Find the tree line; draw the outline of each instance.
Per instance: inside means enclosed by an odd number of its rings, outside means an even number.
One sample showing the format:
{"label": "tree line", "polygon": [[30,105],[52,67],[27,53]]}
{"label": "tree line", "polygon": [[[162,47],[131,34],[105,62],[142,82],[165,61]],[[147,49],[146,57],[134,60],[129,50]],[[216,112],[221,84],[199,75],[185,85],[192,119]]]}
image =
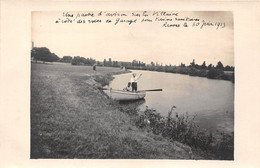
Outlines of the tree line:
{"label": "tree line", "polygon": [[211,64],[210,63],[207,67],[205,60],[201,65],[195,63],[195,59],[194,58],[190,64],[186,66],[186,65],[182,63],[178,66],[166,65],[160,65],[157,63],[152,62],[149,64],[145,66],[132,66],[127,68],[131,69],[146,70],[153,71],[175,73],[183,74],[193,76],[206,77],[210,79],[219,79],[228,80],[234,82],[234,67],[228,65],[224,66],[220,60],[215,66]]}
{"label": "tree line", "polygon": [[31,51],[31,59],[37,62],[38,61],[42,61],[43,63],[48,62],[59,62],[70,63],[73,65],[94,65],[96,62],[96,60],[91,58],[87,58],[78,56],[74,56],[73,58],[70,56],[63,56],[63,58],[58,57],[56,54],[51,52],[48,48],[44,47],[33,47]]}
{"label": "tree line", "polygon": [[[71,63],[73,65],[84,65],[93,66],[94,64],[98,66],[117,67],[124,67],[128,69],[146,70],[153,71],[165,72],[174,73],[184,74],[192,76],[206,77],[210,79],[219,79],[228,80],[234,82],[234,67],[228,65],[224,66],[220,60],[215,66],[211,64],[207,65],[205,61],[200,65],[195,63],[195,58],[188,66],[182,63],[178,66],[174,65],[164,65],[152,62],[149,64],[136,60],[135,59],[131,62],[116,61],[109,58],[108,60],[104,59],[103,62],[94,60],[93,58],[87,58],[79,56],[64,56],[60,59],[55,53],[51,53],[49,49],[45,47],[34,47],[31,51],[31,58],[36,61],[51,62],[55,62],[55,61],[67,63]],[[232,73],[225,73],[229,71]]]}

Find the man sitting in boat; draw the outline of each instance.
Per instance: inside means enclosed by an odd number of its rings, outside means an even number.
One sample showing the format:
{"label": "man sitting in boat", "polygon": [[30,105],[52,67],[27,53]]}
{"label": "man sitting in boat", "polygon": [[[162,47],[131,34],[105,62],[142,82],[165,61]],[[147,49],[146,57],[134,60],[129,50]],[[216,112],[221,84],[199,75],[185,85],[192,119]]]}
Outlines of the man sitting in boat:
{"label": "man sitting in boat", "polygon": [[126,91],[130,91],[131,87],[131,82],[128,82],[128,85],[122,90]]}
{"label": "man sitting in boat", "polygon": [[137,89],[137,83],[142,74],[142,73],[137,77],[135,73],[131,74],[133,75],[131,79],[132,91],[134,92],[135,91],[136,93]]}

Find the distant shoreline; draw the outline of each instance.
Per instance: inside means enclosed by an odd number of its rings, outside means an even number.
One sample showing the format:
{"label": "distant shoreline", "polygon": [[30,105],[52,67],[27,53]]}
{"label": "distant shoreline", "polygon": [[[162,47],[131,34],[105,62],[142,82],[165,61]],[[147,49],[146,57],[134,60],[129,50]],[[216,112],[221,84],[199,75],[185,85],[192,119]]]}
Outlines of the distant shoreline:
{"label": "distant shoreline", "polygon": [[189,70],[180,70],[173,72],[168,71],[168,72],[166,71],[152,70],[141,68],[127,68],[130,70],[137,70],[150,71],[159,72],[170,73],[186,75],[200,77],[211,79],[220,80],[232,81],[230,82],[235,83],[235,72],[233,71],[223,71],[223,73],[221,72],[215,72],[214,77],[211,78],[207,76],[209,71],[210,70],[206,70],[202,72],[199,71],[201,70],[197,70],[197,72],[194,72],[190,73]]}
{"label": "distant shoreline", "polygon": [[[233,70],[225,71],[225,70],[213,67],[210,69],[201,68],[197,68],[195,67],[199,65],[194,65],[194,67],[192,66],[144,66],[146,67],[138,66],[121,66],[122,68],[124,67],[125,68],[128,70],[137,70],[152,71],[169,73],[173,73],[186,75],[193,76],[201,77],[205,77],[209,79],[213,79],[230,81],[233,83],[235,83],[235,75],[234,66],[233,68],[232,66]],[[45,62],[41,61],[31,60],[32,63],[54,64],[66,64],[68,65],[72,63],[62,62]],[[97,67],[110,67],[119,68],[120,66],[108,66],[97,65]],[[90,65],[78,64],[73,64],[73,66],[92,66]]]}

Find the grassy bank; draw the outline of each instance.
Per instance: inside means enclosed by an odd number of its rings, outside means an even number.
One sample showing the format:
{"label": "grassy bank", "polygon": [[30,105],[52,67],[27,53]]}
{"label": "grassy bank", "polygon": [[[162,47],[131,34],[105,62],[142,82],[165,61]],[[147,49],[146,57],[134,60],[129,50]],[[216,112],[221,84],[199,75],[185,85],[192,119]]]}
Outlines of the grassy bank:
{"label": "grassy bank", "polygon": [[190,116],[186,114],[179,115],[175,110],[175,106],[173,106],[167,117],[161,115],[155,110],[147,108],[145,111],[138,112],[135,116],[135,124],[140,128],[142,128],[152,132],[157,135],[161,135],[162,137],[181,142],[188,145],[192,147],[192,150],[204,156],[204,159],[227,160],[234,160],[234,133],[228,133],[216,131],[214,133],[209,131],[205,129],[201,129],[194,121],[196,116]]}
{"label": "grassy bank", "polygon": [[150,132],[156,135],[159,135],[171,141],[177,141],[187,145],[191,147],[193,154],[200,157],[200,159],[211,160],[234,160],[234,132],[225,132],[216,130],[214,131],[201,128],[195,121],[196,115],[182,114],[178,114],[177,110],[175,106],[172,107],[167,116],[163,116],[157,111],[146,106],[146,110],[138,110],[138,104],[144,103],[141,101],[137,101],[129,104],[113,102],[114,106],[116,106],[123,112],[129,114],[133,123],[139,128],[148,132]]}
{"label": "grassy bank", "polygon": [[39,64],[31,63],[31,158],[117,158],[160,159],[203,159],[193,154],[190,147],[179,142],[167,139],[146,130],[138,128],[128,114],[121,111],[98,89],[101,85],[111,80],[111,74],[117,73],[121,73],[119,68],[98,67],[96,76],[92,71],[92,67],[83,66]]}

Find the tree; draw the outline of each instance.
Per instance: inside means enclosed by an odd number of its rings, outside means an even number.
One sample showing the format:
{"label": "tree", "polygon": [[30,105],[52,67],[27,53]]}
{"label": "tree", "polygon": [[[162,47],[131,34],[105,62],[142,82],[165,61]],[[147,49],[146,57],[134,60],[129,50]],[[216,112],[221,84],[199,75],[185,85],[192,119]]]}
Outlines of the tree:
{"label": "tree", "polygon": [[50,58],[50,62],[54,62],[59,60],[60,58],[54,53],[52,53]]}
{"label": "tree", "polygon": [[50,62],[56,61],[60,59],[55,53],[51,53],[49,49],[45,47],[34,47],[31,51],[31,58],[35,59],[37,61]]}
{"label": "tree", "polygon": [[211,70],[212,68],[212,64],[208,65],[208,68],[206,69]]}
{"label": "tree", "polygon": [[220,69],[214,68],[212,68],[212,69],[208,71],[207,76],[207,78],[212,79],[221,79],[221,77],[224,73],[224,71]]}
{"label": "tree", "polygon": [[223,64],[219,61],[216,66],[217,69],[222,69],[223,71],[224,67]]}
{"label": "tree", "polygon": [[108,63],[107,61],[107,66],[110,66],[111,68],[112,64],[112,59],[110,57]]}
{"label": "tree", "polygon": [[77,56],[75,56],[72,60],[72,62],[71,60],[72,65],[90,65],[91,66],[95,64],[96,62],[96,60],[91,58],[87,58],[87,59],[83,57]]}
{"label": "tree", "polygon": [[185,64],[181,63],[180,67],[185,67]]}
{"label": "tree", "polygon": [[71,63],[72,59],[72,57],[70,56],[63,56],[63,57],[60,61],[62,62]]}
{"label": "tree", "polygon": [[193,60],[190,64],[191,67],[194,67],[195,65],[195,59],[193,59]]}
{"label": "tree", "polygon": [[105,66],[107,66],[107,62],[106,59],[104,59],[103,64]]}
{"label": "tree", "polygon": [[205,61],[204,61],[201,66],[201,69],[206,69],[207,68],[206,63]]}
{"label": "tree", "polygon": [[80,57],[78,56],[74,56],[74,58],[73,58],[71,63],[73,64],[71,65],[79,65],[80,61]]}
{"label": "tree", "polygon": [[138,66],[138,61],[134,59],[132,62],[132,66]]}
{"label": "tree", "polygon": [[224,71],[234,71],[234,67],[227,65],[224,69]]}
{"label": "tree", "polygon": [[113,61],[113,67],[119,67],[118,61]]}

